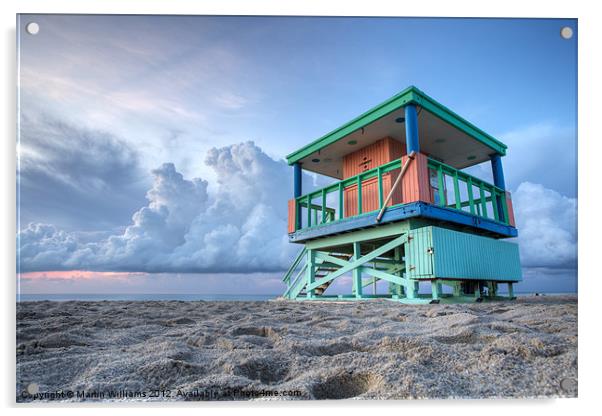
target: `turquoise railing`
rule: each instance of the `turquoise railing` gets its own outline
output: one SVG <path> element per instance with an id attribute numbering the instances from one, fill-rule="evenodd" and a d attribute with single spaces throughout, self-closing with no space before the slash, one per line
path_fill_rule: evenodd
<path id="1" fill-rule="evenodd" d="M 433 171 L 435 175 L 429 177 L 434 178 L 436 174 L 437 182 L 436 189 L 433 188 L 433 195 L 434 203 L 437 205 L 464 211 L 468 206 L 468 211 L 472 214 L 480 217 L 493 219 L 500 222 L 508 224 L 508 207 L 506 201 L 506 195 L 504 190 L 482 180 L 429 157 L 428 162 L 429 176 Z M 446 177 L 451 178 L 452 186 L 453 198 L 449 198 L 448 194 Z M 462 190 L 465 190 L 465 196 L 462 195 Z"/>
<path id="2" fill-rule="evenodd" d="M 387 195 L 383 195 L 383 175 L 392 171 L 401 169 L 401 159 L 397 159 L 390 162 L 335 183 L 296 198 L 297 212 L 301 212 L 301 208 L 306 208 L 304 216 L 298 215 L 296 221 L 296 230 L 303 229 L 347 218 L 344 207 L 344 189 L 350 186 L 357 185 L 357 214 L 353 216 L 364 214 L 362 210 L 362 182 L 368 179 L 377 178 L 379 203 L 377 209 L 369 212 L 377 211 L 382 208 L 384 199 Z M 327 200 L 329 194 L 337 194 L 338 196 L 335 207 L 328 207 Z M 313 201 L 319 198 L 321 199 L 317 205 Z M 303 224 L 298 224 L 300 219 Z"/>
<path id="3" fill-rule="evenodd" d="M 434 159 L 428 158 L 428 168 L 430 172 L 435 172 L 437 180 L 437 189 L 432 188 L 433 194 L 433 204 L 470 213 L 476 216 L 492 219 L 508 224 L 508 210 L 504 190 Z M 357 175 L 332 184 L 296 198 L 296 212 L 301 213 L 296 217 L 295 231 L 341 220 L 350 216 L 345 214 L 344 201 L 344 189 L 350 186 L 356 185 L 357 209 L 353 216 L 357 216 L 368 213 L 362 211 L 362 182 L 368 179 L 377 178 L 378 190 L 378 208 L 369 212 L 379 211 L 382 207 L 386 196 L 383 192 L 383 175 L 402 168 L 402 159 L 397 159 Z M 447 196 L 446 177 L 451 177 L 453 198 Z M 334 202 L 328 205 L 327 197 L 332 194 L 338 195 Z"/>
<path id="4" fill-rule="evenodd" d="M 290 294 L 295 291 L 304 279 L 307 264 L 302 261 L 306 258 L 307 248 L 304 246 L 295 259 L 285 275 L 282 280 L 288 287 L 282 297 L 290 297 Z"/>

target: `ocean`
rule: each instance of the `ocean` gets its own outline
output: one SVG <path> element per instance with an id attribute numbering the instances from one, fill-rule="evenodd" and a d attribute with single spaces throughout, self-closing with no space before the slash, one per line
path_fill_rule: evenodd
<path id="1" fill-rule="evenodd" d="M 38 301 L 121 301 L 201 301 L 265 301 L 277 298 L 279 294 L 22 294 L 17 296 L 17 302 Z M 557 293 L 545 292 L 546 296 L 571 295 L 577 294 L 574 292 L 561 292 Z M 534 292 L 517 292 L 515 296 L 533 296 Z"/>
<path id="2" fill-rule="evenodd" d="M 170 300 L 183 301 L 265 301 L 276 298 L 280 295 L 274 294 L 255 294 L 251 295 L 247 294 L 22 294 L 17 296 L 17 302 L 38 301 L 42 301 L 46 300 L 53 301 L 101 301 L 105 300 L 112 301 L 166 301 Z"/>

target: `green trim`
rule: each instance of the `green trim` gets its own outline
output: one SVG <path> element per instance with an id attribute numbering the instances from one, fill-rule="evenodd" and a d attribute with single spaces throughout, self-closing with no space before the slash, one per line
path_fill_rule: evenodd
<path id="1" fill-rule="evenodd" d="M 357 178 L 357 185 L 356 183 L 357 189 L 357 197 L 358 207 L 357 211 L 358 215 L 362 215 L 362 203 L 363 205 L 362 196 L 362 179 L 361 175 L 358 175 Z"/>
<path id="2" fill-rule="evenodd" d="M 377 106 L 371 109 L 336 129 L 298 150 L 286 156 L 287 160 L 290 165 L 331 144 L 361 128 L 379 119 L 411 102 L 412 96 L 412 91 L 416 88 L 411 86 Z"/>
<path id="3" fill-rule="evenodd" d="M 504 190 L 479 178 L 457 169 L 451 166 L 437 160 L 429 157 L 428 160 L 428 165 L 429 169 L 439 169 L 439 167 L 443 167 L 443 172 L 447 175 L 452 176 L 457 174 L 458 178 L 466 182 L 467 182 L 469 177 L 475 186 L 479 186 L 479 184 L 483 184 L 486 188 L 494 190 L 497 192 L 504 192 Z"/>
<path id="4" fill-rule="evenodd" d="M 344 201 L 343 186 L 342 182 L 338 182 L 338 192 L 339 198 L 338 197 L 339 214 L 339 218 L 337 219 L 343 219 L 344 207 Z"/>
<path id="5" fill-rule="evenodd" d="M 500 204 L 502 208 L 503 215 L 502 222 L 507 223 L 509 223 L 509 219 L 507 205 L 505 197 L 506 197 L 505 193 L 501 193 L 497 195 L 500 201 Z"/>
<path id="6" fill-rule="evenodd" d="M 321 206 L 322 214 L 322 223 L 326 223 L 327 218 L 326 203 L 326 193 L 324 189 L 323 188 L 321 192 L 322 202 Z"/>
<path id="7" fill-rule="evenodd" d="M 304 258 L 307 248 L 304 246 L 295 259 L 285 275 L 282 280 L 283 282 L 288 283 L 290 280 L 290 276 L 300 263 L 303 258 Z"/>
<path id="8" fill-rule="evenodd" d="M 475 215 L 475 207 L 474 203 L 473 186 L 472 177 L 469 176 L 467 179 L 467 191 L 469 200 L 470 212 L 473 215 Z"/>
<path id="9" fill-rule="evenodd" d="M 368 268 L 360 266 L 360 269 L 365 273 L 376 278 L 392 283 L 406 287 L 411 285 L 414 283 L 408 279 L 397 276 L 380 270 Z"/>
<path id="10" fill-rule="evenodd" d="M 408 221 L 398 223 L 394 223 L 386 224 L 375 227 L 338 235 L 331 236 L 309 241 L 305 243 L 306 248 L 320 250 L 328 247 L 349 244 L 355 242 L 360 242 L 380 239 L 397 235 L 407 232 L 410 228 L 410 222 Z"/>
<path id="11" fill-rule="evenodd" d="M 413 98 L 413 102 L 443 120 L 490 148 L 503 157 L 506 153 L 507 146 L 503 143 L 487 133 L 449 109 L 414 87 L 415 95 Z"/>
<path id="12" fill-rule="evenodd" d="M 463 207 L 469 206 L 471 214 L 486 218 L 489 218 L 486 202 L 492 202 L 493 208 L 493 220 L 508 224 L 506 199 L 500 196 L 500 204 L 503 212 L 499 212 L 497 202 L 498 195 L 505 196 L 505 191 L 497 187 L 471 175 L 431 158 L 428 158 L 428 169 L 437 170 L 439 189 L 439 205 L 462 210 Z M 458 200 L 453 204 L 448 205 L 446 200 L 444 206 L 440 203 L 446 195 L 442 191 L 441 184 L 444 182 L 443 175 L 447 175 L 453 178 L 454 182 L 454 192 L 456 192 L 456 179 L 465 182 L 468 196 L 468 201 L 463 201 L 459 203 L 460 208 L 458 208 Z M 476 200 L 473 190 L 473 186 L 477 187 L 480 197 Z M 485 197 L 485 191 L 490 192 L 490 197 Z M 458 198 L 457 192 L 455 197 Z"/>
<path id="13" fill-rule="evenodd" d="M 482 209 L 482 215 L 484 218 L 488 218 L 487 207 L 486 202 L 487 204 L 484 187 L 482 181 L 479 185 L 480 196 L 480 200 Z"/>
<path id="14" fill-rule="evenodd" d="M 359 242 L 354 242 L 354 256 L 353 260 L 348 262 L 346 266 L 342 267 L 335 271 L 312 283 L 307 285 L 306 289 L 311 290 L 316 288 L 337 278 L 342 275 L 351 271 L 355 271 L 357 268 L 392 249 L 407 242 L 407 234 L 403 234 L 398 237 L 367 254 L 358 258 L 359 252 Z M 357 291 L 361 286 L 361 274 L 359 283 L 355 286 Z M 364 270 L 366 274 L 370 274 L 368 270 Z"/>
<path id="15" fill-rule="evenodd" d="M 441 205 L 446 206 L 447 204 L 447 200 L 445 190 L 445 184 L 443 172 L 443 168 L 440 164 L 437 169 L 438 191 L 439 197 L 439 201 Z"/>
<path id="16" fill-rule="evenodd" d="M 415 87 L 411 86 L 401 92 L 336 129 L 296 151 L 286 156 L 287 162 L 291 165 L 319 150 L 327 147 L 357 130 L 362 128 L 400 108 L 410 104 L 419 105 L 429 112 L 489 147 L 494 151 L 502 156 L 506 154 L 507 146 L 449 109 L 436 101 Z"/>
<path id="17" fill-rule="evenodd" d="M 456 209 L 461 210 L 462 206 L 460 192 L 459 187 L 458 174 L 456 171 L 453 176 L 454 195 L 455 199 L 455 205 Z"/>
<path id="18" fill-rule="evenodd" d="M 381 166 L 380 165 L 377 169 L 378 181 L 377 180 L 378 186 L 378 193 L 379 209 L 381 209 L 383 205 L 384 201 L 382 200 L 384 199 L 383 194 L 382 170 Z"/>
<path id="19" fill-rule="evenodd" d="M 353 283 L 352 292 L 357 298 L 361 298 L 363 293 L 362 278 L 361 268 L 352 268 L 352 275 Z M 359 242 L 353 242 L 353 256 L 351 261 L 358 261 L 361 257 L 361 248 Z M 341 265 L 341 269 L 342 268 L 346 267 L 350 262 L 345 262 L 346 264 Z"/>
<path id="20" fill-rule="evenodd" d="M 315 280 L 315 251 L 307 248 L 307 261 L 306 276 L 307 280 L 306 285 L 306 297 L 309 299 L 314 298 L 315 294 L 313 285 Z"/>

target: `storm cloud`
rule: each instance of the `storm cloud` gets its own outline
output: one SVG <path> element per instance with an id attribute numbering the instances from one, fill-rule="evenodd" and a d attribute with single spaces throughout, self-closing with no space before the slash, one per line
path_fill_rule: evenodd
<path id="1" fill-rule="evenodd" d="M 185 179 L 170 162 L 152 171 L 153 184 L 146 194 L 147 204 L 136 211 L 125 231 L 94 242 L 81 242 L 76 235 L 47 224 L 31 223 L 18 234 L 21 271 L 64 270 L 81 269 L 103 271 L 188 272 L 224 272 L 273 271 L 285 268 L 298 248 L 288 243 L 286 232 L 286 204 L 292 183 L 290 169 L 285 162 L 273 160 L 251 141 L 226 147 L 211 149 L 206 157 L 206 165 L 213 169 L 218 178 L 215 191 L 209 194 L 207 181 L 200 179 Z"/>
<path id="2" fill-rule="evenodd" d="M 19 262 L 22 272 L 55 270 L 129 271 L 159 273 L 205 273 L 272 272 L 286 269 L 299 246 L 288 243 L 286 232 L 287 211 L 286 200 L 290 198 L 291 170 L 284 161 L 273 160 L 251 141 L 212 149 L 206 155 L 205 164 L 212 169 L 217 180 L 211 184 L 201 178 L 187 179 L 169 162 L 152 171 L 152 185 L 146 193 L 147 203 L 135 212 L 124 231 L 96 241 L 84 241 L 77 235 L 48 224 L 31 223 L 19 233 Z M 577 202 L 541 185 L 525 182 L 520 184 L 513 198 L 520 236 L 519 240 L 523 267 L 530 268 L 575 268 L 577 256 L 576 214 Z M 311 177 L 307 176 L 304 185 L 306 190 L 313 185 Z"/>
<path id="3" fill-rule="evenodd" d="M 18 202 L 21 220 L 25 223 L 42 219 L 67 230 L 106 231 L 121 226 L 129 220 L 131 213 L 143 204 L 145 191 L 149 185 L 148 176 L 140 169 L 138 153 L 117 137 L 105 131 L 88 129 L 67 123 L 46 113 L 29 112 L 21 117 L 19 149 Z"/>

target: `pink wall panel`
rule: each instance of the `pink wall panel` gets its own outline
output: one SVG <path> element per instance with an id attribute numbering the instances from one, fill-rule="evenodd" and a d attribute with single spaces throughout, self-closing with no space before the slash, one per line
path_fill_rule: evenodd
<path id="1" fill-rule="evenodd" d="M 295 199 L 292 199 L 288 201 L 288 233 L 292 233 L 296 231 L 295 228 L 296 210 L 296 206 Z"/>
<path id="2" fill-rule="evenodd" d="M 432 198 L 431 189 L 429 181 L 427 161 L 428 162 L 427 156 L 418 152 L 408 167 L 402 180 L 403 203 L 407 203 L 419 201 L 430 203 L 432 203 Z M 402 158 L 404 165 L 407 160 L 407 155 Z"/>
<path id="3" fill-rule="evenodd" d="M 506 191 L 506 200 L 508 212 L 508 222 L 511 226 L 516 227 L 514 214 L 513 209 L 512 201 L 510 192 Z"/>

